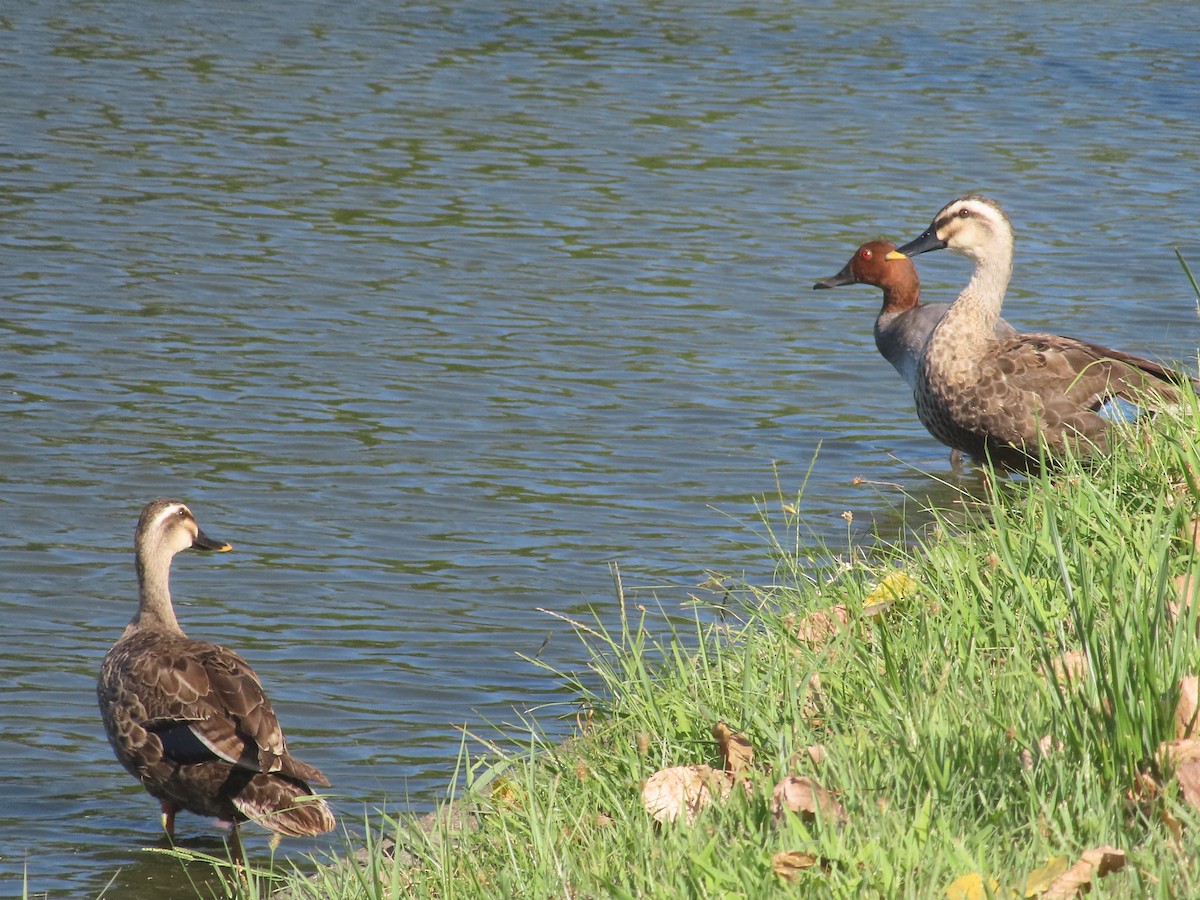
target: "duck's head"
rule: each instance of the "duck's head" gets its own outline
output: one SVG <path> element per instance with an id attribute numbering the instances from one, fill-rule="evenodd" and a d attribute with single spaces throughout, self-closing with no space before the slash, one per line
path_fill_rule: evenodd
<path id="1" fill-rule="evenodd" d="M 895 250 L 897 245 L 889 241 L 879 240 L 862 244 L 843 268 L 836 275 L 813 284 L 813 289 L 825 289 L 845 285 L 863 283 L 885 288 L 917 278 L 915 266 L 908 258 L 889 262 L 887 258 L 889 253 Z"/>
<path id="2" fill-rule="evenodd" d="M 233 549 L 230 544 L 212 539 L 203 533 L 189 508 L 182 501 L 171 499 L 156 499 L 147 504 L 141 514 L 135 535 L 135 549 L 139 557 L 165 554 L 169 557 L 190 548 L 223 552 Z"/>
<path id="3" fill-rule="evenodd" d="M 1013 233 L 1010 221 L 998 203 L 984 195 L 970 194 L 956 199 L 941 209 L 935 216 L 929 228 L 916 239 L 890 252 L 887 259 L 899 260 L 930 251 L 947 248 L 977 260 L 1004 250 L 1011 252 Z"/>

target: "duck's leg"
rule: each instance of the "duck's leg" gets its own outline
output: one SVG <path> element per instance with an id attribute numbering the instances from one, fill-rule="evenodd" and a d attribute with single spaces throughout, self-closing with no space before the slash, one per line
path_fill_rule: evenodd
<path id="1" fill-rule="evenodd" d="M 164 800 L 160 802 L 161 816 L 161 821 L 163 829 L 168 838 L 173 842 L 175 837 L 174 828 L 174 819 L 179 807 L 168 801 Z"/>
<path id="2" fill-rule="evenodd" d="M 227 841 L 227 845 L 232 863 L 240 878 L 245 881 L 249 880 L 248 866 L 244 846 L 240 838 L 240 833 L 237 822 L 233 822 Z"/>

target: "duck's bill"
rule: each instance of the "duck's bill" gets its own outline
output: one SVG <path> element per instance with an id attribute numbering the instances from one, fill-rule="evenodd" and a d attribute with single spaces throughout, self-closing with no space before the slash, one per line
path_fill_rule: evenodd
<path id="1" fill-rule="evenodd" d="M 848 263 L 840 272 L 829 278 L 814 283 L 813 289 L 827 289 L 851 284 L 855 283 L 855 279 L 850 270 L 850 266 Z"/>
<path id="2" fill-rule="evenodd" d="M 948 244 L 937 237 L 935 229 L 931 227 L 916 239 L 888 253 L 886 259 L 893 260 L 907 258 L 927 252 L 945 248 Z"/>
<path id="3" fill-rule="evenodd" d="M 232 545 L 226 542 L 215 540 L 200 531 L 197 535 L 193 542 L 192 547 L 197 549 L 209 551 L 224 552 L 232 550 Z"/>

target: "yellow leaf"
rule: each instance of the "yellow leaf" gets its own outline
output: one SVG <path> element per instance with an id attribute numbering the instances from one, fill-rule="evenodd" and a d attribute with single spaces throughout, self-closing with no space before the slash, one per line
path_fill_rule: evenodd
<path id="1" fill-rule="evenodd" d="M 1068 857 L 1064 855 L 1052 858 L 1046 865 L 1030 873 L 1025 880 L 1024 897 L 1029 898 L 1035 897 L 1043 893 L 1050 887 L 1052 883 L 1070 868 L 1070 862 Z"/>
<path id="2" fill-rule="evenodd" d="M 982 876 L 977 871 L 960 877 L 946 887 L 946 900 L 989 900 L 999 887 L 998 882 L 990 879 L 985 886 Z"/>
<path id="3" fill-rule="evenodd" d="M 913 592 L 917 584 L 912 578 L 902 571 L 894 571 L 883 578 L 864 600 L 864 606 L 880 603 L 889 603 L 901 600 Z"/>
<path id="4" fill-rule="evenodd" d="M 1073 900 L 1091 889 L 1092 880 L 1123 868 L 1126 861 L 1125 852 L 1108 846 L 1086 851 L 1080 860 L 1056 878 L 1048 887 L 1043 895 L 1043 900 Z"/>

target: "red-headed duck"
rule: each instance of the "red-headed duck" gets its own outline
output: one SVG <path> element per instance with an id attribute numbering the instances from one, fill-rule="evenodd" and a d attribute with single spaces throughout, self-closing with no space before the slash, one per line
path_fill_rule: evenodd
<path id="1" fill-rule="evenodd" d="M 931 332 L 950 307 L 947 303 L 921 304 L 919 278 L 915 265 L 909 259 L 887 260 L 887 254 L 895 250 L 897 245 L 889 241 L 877 240 L 862 244 L 842 269 L 836 275 L 813 284 L 813 289 L 824 289 L 853 284 L 869 284 L 883 289 L 882 305 L 874 325 L 875 343 L 881 355 L 893 366 L 910 388 L 915 388 L 917 367 L 921 352 Z M 1017 331 L 1001 318 L 994 329 L 997 338 L 1016 336 Z"/>

